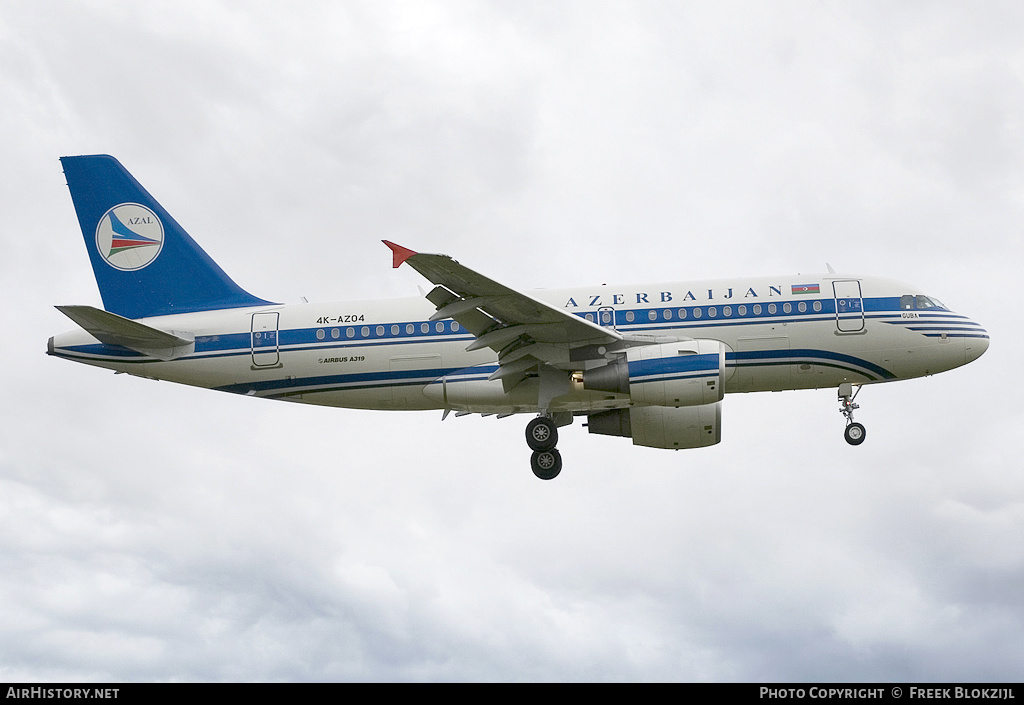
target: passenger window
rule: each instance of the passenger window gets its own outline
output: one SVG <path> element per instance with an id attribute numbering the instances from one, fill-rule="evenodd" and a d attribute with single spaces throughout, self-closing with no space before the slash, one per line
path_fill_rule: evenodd
<path id="1" fill-rule="evenodd" d="M 653 310 L 649 311 L 648 317 L 650 321 L 655 321 L 657 317 L 657 312 Z"/>
<path id="2" fill-rule="evenodd" d="M 365 338 L 369 337 L 370 333 L 370 331 L 369 327 L 365 326 L 361 328 L 361 335 L 364 339 Z"/>
<path id="3" fill-rule="evenodd" d="M 813 308 L 815 312 L 819 312 L 822 310 L 822 306 L 821 302 L 817 300 L 813 302 Z"/>
<path id="4" fill-rule="evenodd" d="M 741 316 L 746 316 L 747 312 L 747 308 L 746 305 L 739 305 L 738 308 L 738 314 Z"/>
<path id="5" fill-rule="evenodd" d="M 318 329 L 316 332 L 316 338 L 319 340 L 324 340 L 325 336 L 325 333 L 323 329 Z"/>
<path id="6" fill-rule="evenodd" d="M 435 328 L 436 332 L 440 333 L 444 331 L 444 324 L 443 322 L 440 322 L 436 323 Z"/>
<path id="7" fill-rule="evenodd" d="M 377 326 L 376 329 L 376 335 L 379 336 L 383 336 L 385 332 L 385 328 L 382 326 Z"/>
<path id="8" fill-rule="evenodd" d="M 686 309 L 679 309 L 677 314 L 679 319 L 682 320 L 686 319 L 687 315 L 687 313 Z"/>
<path id="9" fill-rule="evenodd" d="M 665 320 L 671 320 L 672 316 L 672 311 L 667 309 L 663 311 L 663 316 Z"/>
<path id="10" fill-rule="evenodd" d="M 732 313 L 732 309 L 731 306 L 725 306 L 723 309 L 723 315 L 726 317 L 731 317 Z"/>
<path id="11" fill-rule="evenodd" d="M 630 310 L 626 312 L 626 321 L 630 323 L 634 321 L 635 317 L 634 312 Z"/>
<path id="12" fill-rule="evenodd" d="M 451 331 L 454 332 L 458 332 L 460 328 L 459 324 L 455 321 L 452 321 L 450 327 Z"/>
<path id="13" fill-rule="evenodd" d="M 787 302 L 783 305 L 783 309 L 784 313 L 788 314 L 792 312 L 792 308 L 791 304 Z"/>
<path id="14" fill-rule="evenodd" d="M 415 328 L 413 324 L 409 323 L 411 324 L 407 324 L 406 329 L 406 333 L 411 335 L 415 332 Z"/>
<path id="15" fill-rule="evenodd" d="M 422 323 L 420 327 L 420 331 L 424 334 L 429 333 L 430 328 L 429 323 Z"/>
<path id="16" fill-rule="evenodd" d="M 355 335 L 355 329 L 350 327 L 346 329 L 346 336 L 349 338 L 353 338 Z"/>

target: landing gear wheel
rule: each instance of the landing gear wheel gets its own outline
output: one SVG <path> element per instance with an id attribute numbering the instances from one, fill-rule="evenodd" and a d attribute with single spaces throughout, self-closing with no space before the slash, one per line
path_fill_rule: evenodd
<path id="1" fill-rule="evenodd" d="M 841 405 L 840 410 L 847 422 L 846 428 L 844 434 L 847 443 L 851 445 L 860 445 L 865 440 L 866 434 L 866 430 L 862 424 L 854 422 L 853 417 L 853 412 L 860 407 L 854 401 L 861 388 L 859 385 L 854 393 L 852 383 L 844 383 L 839 385 L 839 392 L 838 397 Z"/>
<path id="2" fill-rule="evenodd" d="M 846 441 L 851 445 L 859 445 L 866 439 L 866 432 L 865 428 L 862 424 L 854 422 L 847 425 L 844 434 Z"/>
<path id="3" fill-rule="evenodd" d="M 534 419 L 529 422 L 526 428 L 526 439 L 531 450 L 538 451 L 548 451 L 554 449 L 557 444 L 558 438 L 557 428 L 552 420 L 546 417 L 541 416 Z"/>
<path id="4" fill-rule="evenodd" d="M 560 453 L 557 449 L 553 448 L 549 450 L 535 451 L 531 457 L 531 468 L 533 472 L 539 479 L 546 480 L 551 480 L 558 476 L 562 467 L 562 461 Z"/>

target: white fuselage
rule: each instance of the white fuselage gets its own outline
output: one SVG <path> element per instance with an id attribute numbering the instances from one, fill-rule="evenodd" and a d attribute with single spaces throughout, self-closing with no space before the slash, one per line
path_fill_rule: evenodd
<path id="1" fill-rule="evenodd" d="M 538 382 L 533 376 L 506 392 L 500 380 L 487 381 L 498 368 L 496 353 L 487 348 L 466 352 L 474 337 L 452 320 L 429 321 L 436 308 L 423 298 L 317 304 L 269 305 L 139 319 L 148 326 L 162 330 L 191 332 L 195 337 L 195 351 L 169 361 L 99 342 L 81 329 L 51 338 L 50 354 L 135 375 L 249 395 L 332 406 L 369 409 L 448 409 L 485 413 L 537 412 Z M 718 340 L 726 345 L 725 392 L 744 392 L 835 387 L 842 383 L 864 384 L 924 376 L 957 367 L 977 358 L 988 346 L 988 336 L 978 324 L 943 307 L 914 305 L 920 290 L 890 280 L 829 275 L 792 275 L 783 277 L 531 291 L 530 296 L 625 334 Z M 549 412 L 587 412 L 628 406 L 630 396 L 582 389 L 582 375 L 573 375 L 570 391 L 551 401 Z M 581 372 L 603 361 L 573 362 L 567 346 L 558 367 Z"/>

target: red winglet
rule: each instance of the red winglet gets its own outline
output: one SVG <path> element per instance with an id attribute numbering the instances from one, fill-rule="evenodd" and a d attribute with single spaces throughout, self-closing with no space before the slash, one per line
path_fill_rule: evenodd
<path id="1" fill-rule="evenodd" d="M 397 268 L 408 259 L 417 253 L 416 252 L 386 240 L 381 241 L 393 251 L 393 267 Z"/>

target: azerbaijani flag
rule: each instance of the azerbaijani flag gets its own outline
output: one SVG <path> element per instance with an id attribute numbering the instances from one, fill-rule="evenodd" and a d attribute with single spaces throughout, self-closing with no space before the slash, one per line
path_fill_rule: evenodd
<path id="1" fill-rule="evenodd" d="M 820 294 L 819 284 L 815 283 L 816 284 L 794 285 L 791 286 L 791 294 L 793 295 Z"/>

